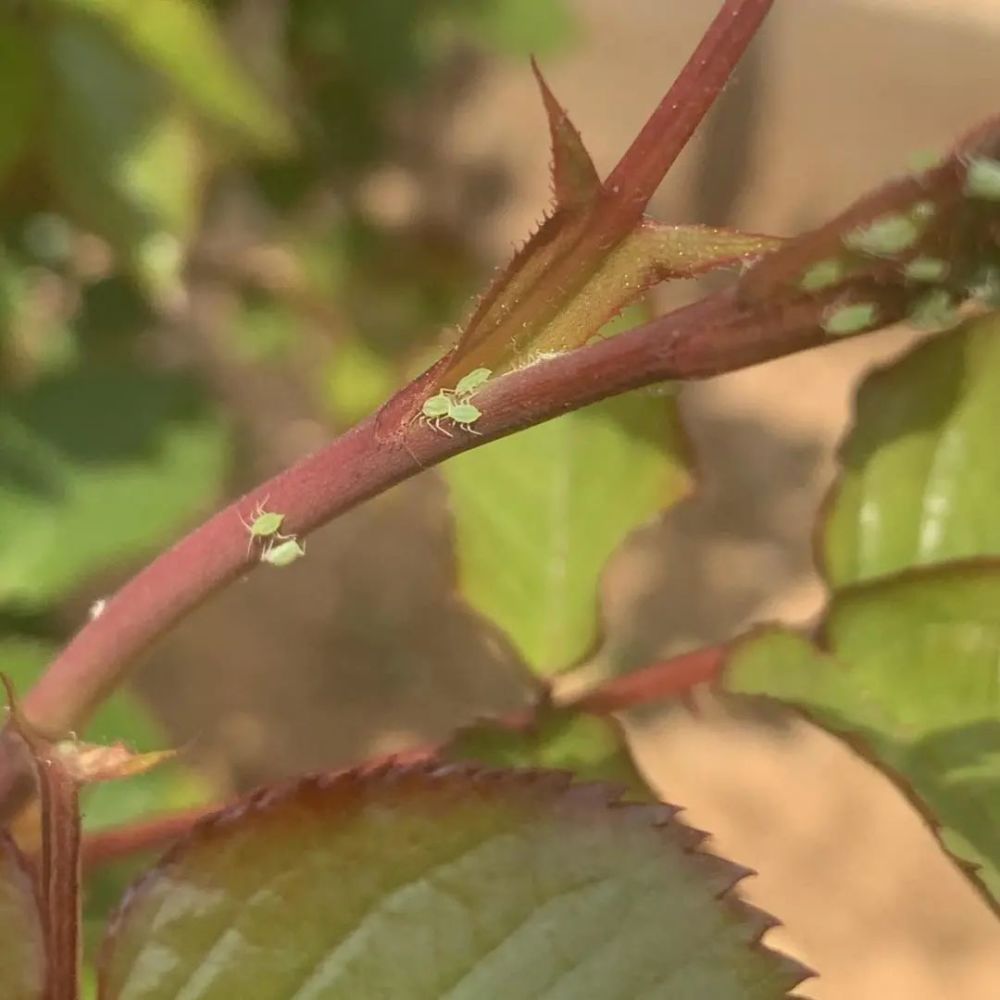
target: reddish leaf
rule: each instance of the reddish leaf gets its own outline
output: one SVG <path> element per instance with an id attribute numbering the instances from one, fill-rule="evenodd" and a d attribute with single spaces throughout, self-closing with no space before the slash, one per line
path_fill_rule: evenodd
<path id="1" fill-rule="evenodd" d="M 649 240 L 655 224 L 644 221 L 644 209 L 662 179 L 712 104 L 771 6 L 772 0 L 726 0 L 692 57 L 603 186 L 577 132 L 536 69 L 552 137 L 555 208 L 481 299 L 454 349 L 382 409 L 379 418 L 380 435 L 388 436 L 414 417 L 423 401 L 437 389 L 451 387 L 465 374 L 479 366 L 499 371 L 529 363 L 543 353 L 568 351 L 585 343 L 612 317 L 662 277 L 689 276 L 714 267 L 727 266 L 775 245 L 761 237 L 692 228 L 674 228 L 668 241 Z M 609 270 L 617 280 L 606 280 Z"/>
<path id="2" fill-rule="evenodd" d="M 40 916 L 29 867 L 27 863 L 7 834 L 0 830 L 0 995 L 11 1000 L 38 1000 L 42 995 L 45 961 L 43 936 Z"/>
<path id="3" fill-rule="evenodd" d="M 539 86 L 549 125 L 552 149 L 552 172 L 553 190 L 557 209 L 574 210 L 583 209 L 594 206 L 601 191 L 601 183 L 592 159 L 583 144 L 578 131 L 556 99 L 544 78 L 536 62 L 533 58 L 531 65 Z"/>
<path id="4" fill-rule="evenodd" d="M 774 921 L 736 901 L 731 890 L 747 871 L 698 851 L 703 836 L 677 823 L 668 807 L 622 804 L 601 785 L 572 786 L 563 774 L 388 763 L 264 790 L 202 823 L 134 888 L 108 932 L 102 958 L 99 995 L 105 1000 L 131 996 L 165 1000 L 187 992 L 216 996 L 426 997 L 501 997 L 518 1000 L 547 993 L 594 998 L 671 994 L 727 1000 L 778 1000 L 803 979 L 803 967 L 760 946 L 759 938 Z"/>

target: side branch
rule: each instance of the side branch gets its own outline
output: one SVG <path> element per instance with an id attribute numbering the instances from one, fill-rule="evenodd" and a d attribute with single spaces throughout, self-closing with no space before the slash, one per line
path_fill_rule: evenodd
<path id="1" fill-rule="evenodd" d="M 563 707 L 570 709 L 600 715 L 658 702 L 689 696 L 694 688 L 715 681 L 723 670 L 730 649 L 725 644 L 701 648 L 675 656 L 609 680 L 584 693 Z"/>

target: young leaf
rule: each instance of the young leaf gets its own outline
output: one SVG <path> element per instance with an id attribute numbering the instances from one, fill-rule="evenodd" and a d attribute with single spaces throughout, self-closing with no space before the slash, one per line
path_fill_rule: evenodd
<path id="1" fill-rule="evenodd" d="M 499 721 L 485 721 L 459 731 L 442 752 L 447 759 L 502 767 L 559 769 L 569 771 L 579 780 L 605 782 L 623 787 L 632 800 L 650 800 L 653 795 L 637 770 L 616 720 L 610 717 L 601 718 L 549 706 L 538 708 L 530 721 L 518 724 Z"/>
<path id="2" fill-rule="evenodd" d="M 700 836 L 678 825 L 664 807 L 617 804 L 601 786 L 570 786 L 564 776 L 542 772 L 483 771 L 428 764 L 408 767 L 390 764 L 302 781 L 277 791 L 263 791 L 198 826 L 128 897 L 105 942 L 100 980 L 102 1000 L 141 995 L 148 1000 L 178 997 L 186 987 L 206 996 L 322 996 L 328 1000 L 381 996 L 526 999 L 543 993 L 596 1000 L 670 992 L 718 1000 L 762 1000 L 782 997 L 803 978 L 802 968 L 758 946 L 768 921 L 727 896 L 744 871 L 695 850 Z"/>
<path id="3" fill-rule="evenodd" d="M 901 358 L 866 378 L 858 394 L 854 423 L 840 453 L 842 473 L 829 498 L 821 538 L 825 575 L 836 588 L 916 566 L 981 555 L 1000 555 L 1000 518 L 997 514 L 1000 491 L 1000 449 L 997 445 L 997 416 L 1000 411 L 1000 317 L 991 316 L 920 345 Z"/>
<path id="4" fill-rule="evenodd" d="M 3 996 L 15 1000 L 41 1000 L 44 981 L 45 956 L 40 914 L 27 863 L 6 833 L 0 829 L 0 984 L 3 988 Z"/>
<path id="5" fill-rule="evenodd" d="M 0 601 L 36 607 L 63 594 L 87 575 L 117 559 L 131 557 L 170 535 L 218 493 L 223 469 L 226 436 L 190 381 L 180 377 L 153 375 L 122 367 L 87 367 L 46 380 L 0 401 L 0 515 L 18 530 L 0 533 Z"/>
<path id="6" fill-rule="evenodd" d="M 771 0 L 726 0 L 691 59 L 604 184 L 595 187 L 595 172 L 578 134 L 536 70 L 553 141 L 553 186 L 557 201 L 552 212 L 481 299 L 454 349 L 383 408 L 379 421 L 380 433 L 388 438 L 417 414 L 424 399 L 478 367 L 500 372 L 546 352 L 571 350 L 587 342 L 601 327 L 664 275 L 687 276 L 716 267 L 732 265 L 776 245 L 772 239 L 685 227 L 672 228 L 668 239 L 649 238 L 643 227 L 657 232 L 655 223 L 644 218 L 644 210 L 666 172 L 716 98 L 771 5 Z M 610 266 L 618 280 L 600 280 Z"/>
<path id="7" fill-rule="evenodd" d="M 236 63 L 211 16 L 200 3 L 189 0 L 145 0 L 140 4 L 127 0 L 56 0 L 58 5 L 93 18 L 144 64 L 167 79 L 174 93 L 211 121 L 228 128 L 236 137 L 249 141 L 266 151 L 279 152 L 288 149 L 292 141 L 290 126 Z"/>
<path id="8" fill-rule="evenodd" d="M 544 78 L 536 62 L 532 59 L 531 64 L 541 95 L 549 126 L 553 160 L 552 169 L 553 193 L 557 210 L 583 210 L 594 207 L 601 191 L 601 183 L 593 162 L 583 143 L 578 131 L 569 118 L 564 108 L 559 104 Z"/>
<path id="9" fill-rule="evenodd" d="M 844 590 L 835 597 L 824 628 L 825 648 L 817 648 L 802 636 L 776 629 L 752 635 L 734 650 L 722 679 L 727 691 L 767 696 L 797 706 L 829 730 L 848 737 L 923 807 L 922 811 L 939 829 L 944 843 L 1000 905 L 1000 693 L 995 678 L 1000 655 L 1000 560 L 918 570 L 897 578 Z"/>
<path id="10" fill-rule="evenodd" d="M 598 583 L 607 560 L 630 532 L 679 499 L 689 487 L 682 435 L 673 400 L 642 390 L 613 398 L 456 457 L 445 466 L 455 524 L 459 587 L 465 600 L 503 629 L 533 671 L 551 675 L 573 664 L 592 647 L 598 634 Z"/>

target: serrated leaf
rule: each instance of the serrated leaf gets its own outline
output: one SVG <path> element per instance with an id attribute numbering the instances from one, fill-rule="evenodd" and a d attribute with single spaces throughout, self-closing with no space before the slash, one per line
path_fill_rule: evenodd
<path id="1" fill-rule="evenodd" d="M 562 353 L 584 345 L 609 321 L 658 282 L 673 278 L 688 278 L 756 256 L 779 245 L 777 238 L 700 226 L 669 226 L 647 218 L 637 220 L 629 232 L 585 258 L 576 249 L 581 241 L 592 239 L 597 216 L 588 209 L 572 205 L 570 209 L 558 207 L 527 243 L 484 296 L 434 385 L 450 385 L 457 375 L 483 365 L 499 371 L 548 353 Z"/>
<path id="2" fill-rule="evenodd" d="M 585 287 L 553 315 L 531 343 L 527 356 L 564 352 L 579 346 L 593 336 L 607 334 L 601 327 L 645 291 L 661 281 L 688 278 L 759 255 L 777 246 L 778 239 L 711 227 L 666 225 L 646 218 L 595 268 Z"/>
<path id="3" fill-rule="evenodd" d="M 575 27 L 574 20 L 564 0 L 495 0 L 489 3 L 470 6 L 470 11 L 462 11 L 463 16 L 470 18 L 472 26 L 481 44 L 507 55 L 523 57 L 556 51 L 572 39 Z"/>
<path id="4" fill-rule="evenodd" d="M 155 375 L 133 369 L 93 367 L 51 377 L 20 393 L 11 394 L 0 401 L 0 520 L 17 528 L 0 533 L 0 602 L 38 607 L 66 593 L 85 577 L 116 560 L 132 557 L 166 539 L 220 492 L 227 439 L 222 427 L 192 383 L 180 376 Z"/>
<path id="5" fill-rule="evenodd" d="M 598 186 L 596 173 L 575 129 L 538 74 L 553 143 L 553 182 L 557 205 L 483 296 L 449 355 L 401 394 L 381 414 L 382 426 L 410 421 L 426 397 L 482 366 L 498 372 L 529 362 L 540 354 L 569 351 L 586 343 L 602 326 L 664 277 L 684 277 L 747 260 L 779 245 L 777 239 L 694 227 L 661 227 L 642 213 L 660 181 L 719 92 L 726 77 L 766 13 L 766 4 L 734 12 L 720 10 L 695 54 L 606 181 Z"/>
<path id="6" fill-rule="evenodd" d="M 942 839 L 956 856 L 979 869 L 975 876 L 1000 903 L 1000 693 L 996 673 L 1000 655 L 1000 563 L 993 561 L 915 571 L 904 577 L 846 590 L 835 597 L 825 627 L 826 652 L 798 635 L 780 630 L 765 631 L 738 645 L 724 672 L 725 689 L 739 693 L 765 695 L 800 707 L 827 728 L 861 743 L 877 764 L 914 794 L 942 829 Z"/>
<path id="7" fill-rule="evenodd" d="M 968 324 L 961 329 L 921 344 L 899 360 L 867 377 L 859 392 L 853 426 L 841 450 L 842 474 L 830 497 L 821 537 L 826 576 L 835 588 L 913 567 L 978 555 L 1000 555 L 1000 448 L 997 444 L 997 421 L 1000 410 L 1000 318 L 992 316 Z"/>
<path id="8" fill-rule="evenodd" d="M 442 752 L 447 759 L 503 767 L 560 769 L 570 771 L 579 780 L 608 782 L 626 789 L 630 798 L 649 801 L 653 796 L 635 765 L 616 721 L 610 717 L 598 717 L 554 707 L 539 707 L 529 722 L 517 724 L 495 720 L 483 721 L 458 732 Z"/>
<path id="9" fill-rule="evenodd" d="M 41 94 L 41 63 L 35 41 L 31 34 L 11 16 L 0 13 L 0 181 L 23 152 L 31 137 L 31 127 Z"/>
<path id="10" fill-rule="evenodd" d="M 781 997 L 802 978 L 802 969 L 754 945 L 768 923 L 723 897 L 742 873 L 734 866 L 692 851 L 695 840 L 660 807 L 615 805 L 598 785 L 570 788 L 560 775 L 390 765 L 305 781 L 276 792 L 259 794 L 200 827 L 133 891 L 106 940 L 101 973 L 102 1000 L 175 998 L 186 988 L 202 997 L 358 997 L 454 998 L 563 996 L 594 999 L 665 995 L 747 1000 Z"/>
<path id="11" fill-rule="evenodd" d="M 149 71 L 98 24 L 76 16 L 57 21 L 45 35 L 52 84 L 45 137 L 47 167 L 64 202 L 82 222 L 109 239 L 154 294 L 168 298 L 177 291 L 186 243 L 194 228 L 201 193 L 202 175 L 198 142 L 191 122 L 179 112 L 161 80 Z"/>
<path id="12" fill-rule="evenodd" d="M 454 516 L 459 588 L 468 603 L 503 629 L 529 666 L 540 674 L 553 674 L 573 664 L 595 643 L 598 630 L 598 584 L 607 560 L 630 532 L 679 499 L 689 486 L 682 433 L 672 400 L 646 391 L 624 394 L 458 456 L 444 466 Z"/>
<path id="13" fill-rule="evenodd" d="M 140 5 L 131 0 L 56 0 L 59 5 L 94 18 L 147 67 L 161 74 L 169 82 L 173 93 L 214 123 L 227 127 L 235 135 L 271 152 L 287 150 L 292 142 L 292 133 L 287 122 L 236 62 L 211 14 L 199 3 L 188 0 L 144 0 Z"/>
<path id="14" fill-rule="evenodd" d="M 560 105 L 549 87 L 536 62 L 532 59 L 532 69 L 539 87 L 549 126 L 552 155 L 552 181 L 556 204 L 563 209 L 582 209 L 595 205 L 601 191 L 601 183 L 593 162 L 583 143 L 580 135 L 564 108 Z"/>
<path id="15" fill-rule="evenodd" d="M 40 1000 L 44 983 L 44 946 L 40 916 L 27 865 L 6 833 L 0 829 L 0 982 L 5 1000 Z"/>

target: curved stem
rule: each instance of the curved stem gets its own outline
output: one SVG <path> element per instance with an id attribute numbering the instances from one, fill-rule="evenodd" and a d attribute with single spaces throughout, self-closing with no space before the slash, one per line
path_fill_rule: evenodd
<path id="1" fill-rule="evenodd" d="M 411 422 L 387 431 L 377 429 L 377 415 L 368 418 L 326 446 L 223 509 L 153 561 L 107 601 L 102 614 L 82 628 L 23 700 L 24 713 L 41 729 L 59 734 L 82 723 L 98 703 L 118 684 L 127 664 L 168 628 L 217 590 L 259 564 L 259 547 L 248 550 L 244 518 L 261 503 L 284 514 L 283 531 L 302 536 L 367 499 L 450 456 L 626 390 L 661 381 L 699 378 L 743 367 L 819 344 L 824 338 L 815 326 L 817 304 L 806 302 L 786 309 L 778 322 L 768 321 L 766 333 L 758 316 L 744 312 L 728 292 L 718 294 L 614 338 L 528 367 L 488 383 L 476 396 L 483 414 L 472 435 L 456 428 L 449 438 L 422 422 Z"/>
<path id="2" fill-rule="evenodd" d="M 473 435 L 457 428 L 449 438 L 423 422 L 411 421 L 384 429 L 374 414 L 326 446 L 224 508 L 152 562 L 109 599 L 101 615 L 83 627 L 23 699 L 23 711 L 37 728 L 56 735 L 81 726 L 100 702 L 120 683 L 128 666 L 154 640 L 220 588 L 259 564 L 259 548 L 248 549 L 244 519 L 260 502 L 285 515 L 283 530 L 302 536 L 354 506 L 450 456 L 627 390 L 666 380 L 696 379 L 731 371 L 817 345 L 827 339 L 817 325 L 824 303 L 814 299 L 780 306 L 745 306 L 726 290 L 618 336 L 536 364 L 491 381 L 476 396 L 483 414 Z M 0 801 L 9 808 L 18 769 L 7 756 L 0 757 Z"/>
<path id="3" fill-rule="evenodd" d="M 601 715 L 643 705 L 690 695 L 693 688 L 716 680 L 724 667 L 729 650 L 725 644 L 701 648 L 669 658 L 604 682 L 565 705 L 567 709 Z"/>

